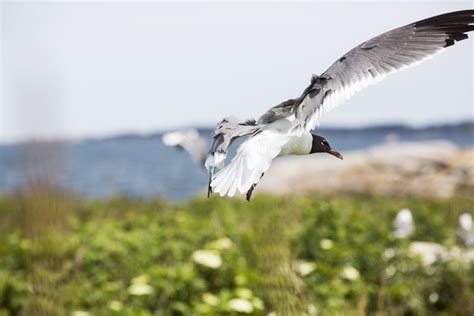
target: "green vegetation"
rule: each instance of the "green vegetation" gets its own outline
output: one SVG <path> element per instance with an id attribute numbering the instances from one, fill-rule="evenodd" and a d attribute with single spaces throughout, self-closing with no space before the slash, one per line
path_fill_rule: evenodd
<path id="1" fill-rule="evenodd" d="M 0 198 L 0 315 L 263 315 L 473 315 L 474 308 L 474 267 L 457 260 L 440 261 L 428 266 L 407 251 L 410 240 L 437 242 L 447 246 L 454 246 L 457 215 L 474 205 L 469 197 L 458 197 L 445 201 L 435 201 L 410 198 L 384 198 L 364 196 L 329 197 L 277 197 L 257 195 L 250 204 L 240 199 L 197 199 L 175 204 L 160 200 L 132 200 L 121 198 L 93 201 L 84 201 L 68 197 L 53 190 L 30 190 L 25 193 Z M 417 231 L 408 241 L 391 238 L 391 226 L 395 215 L 403 206 L 412 209 Z"/>

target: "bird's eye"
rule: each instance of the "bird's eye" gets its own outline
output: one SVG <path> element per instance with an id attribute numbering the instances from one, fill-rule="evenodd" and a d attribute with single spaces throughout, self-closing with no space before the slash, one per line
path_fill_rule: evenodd
<path id="1" fill-rule="evenodd" d="M 325 144 L 325 142 L 321 142 L 321 145 L 324 146 Z"/>

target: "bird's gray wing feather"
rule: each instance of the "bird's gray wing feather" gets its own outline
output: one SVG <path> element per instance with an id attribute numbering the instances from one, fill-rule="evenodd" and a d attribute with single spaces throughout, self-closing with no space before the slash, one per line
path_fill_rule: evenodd
<path id="1" fill-rule="evenodd" d="M 302 100 L 301 97 L 296 99 L 290 99 L 279 104 L 271 108 L 262 115 L 258 120 L 258 124 L 269 124 L 279 119 L 286 118 L 291 115 L 294 109 L 295 104 L 299 104 Z"/>
<path id="2" fill-rule="evenodd" d="M 318 124 L 322 114 L 341 104 L 356 92 L 383 79 L 388 75 L 418 63 L 427 58 L 432 56 L 457 42 L 468 38 L 467 32 L 474 30 L 474 10 L 466 10 L 441 15 L 422 20 L 387 32 L 373 38 L 359 45 L 344 55 L 333 64 L 320 76 L 315 76 L 300 98 L 301 101 L 294 104 L 289 113 L 295 115 L 294 126 L 295 131 L 308 131 L 314 128 Z"/>

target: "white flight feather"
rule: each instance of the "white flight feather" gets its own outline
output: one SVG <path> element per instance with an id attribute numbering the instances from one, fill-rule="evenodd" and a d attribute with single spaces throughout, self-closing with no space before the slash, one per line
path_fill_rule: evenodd
<path id="1" fill-rule="evenodd" d="M 262 174 L 270 167 L 272 161 L 280 152 L 283 145 L 292 137 L 291 134 L 275 129 L 268 129 L 248 139 L 240 145 L 235 156 L 230 163 L 214 175 L 211 184 L 213 191 L 218 193 L 222 196 L 226 195 L 233 196 L 238 192 L 243 193 L 247 192 L 253 184 L 258 183 Z"/>

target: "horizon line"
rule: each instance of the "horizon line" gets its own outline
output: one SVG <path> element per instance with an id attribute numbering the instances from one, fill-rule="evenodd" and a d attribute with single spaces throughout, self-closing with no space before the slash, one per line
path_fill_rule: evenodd
<path id="1" fill-rule="evenodd" d="M 193 128 L 199 130 L 214 130 L 214 125 L 197 124 L 195 125 L 184 125 L 172 128 L 159 128 L 148 131 L 128 131 L 86 135 L 71 137 L 66 136 L 62 137 L 49 137 L 45 136 L 33 137 L 17 140 L 0 140 L 0 146 L 19 145 L 31 143 L 45 143 L 68 142 L 97 141 L 125 137 L 151 137 L 162 134 L 166 132 L 177 130 L 181 130 Z M 329 126 L 319 127 L 316 129 L 327 130 L 361 130 L 388 127 L 399 127 L 417 130 L 421 130 L 430 128 L 467 125 L 474 125 L 474 118 L 469 119 L 455 121 L 436 122 L 424 124 L 396 123 L 379 123 L 360 125 L 361 126 L 355 125 L 351 126 L 334 124 Z"/>

